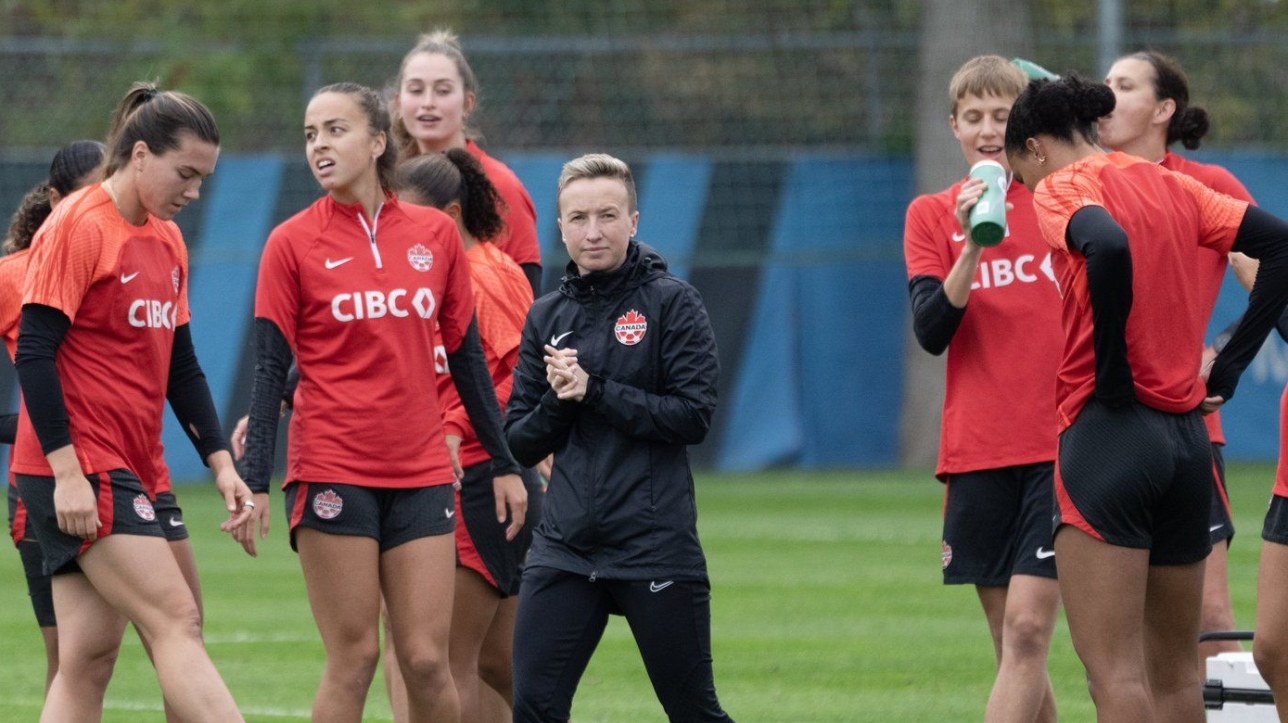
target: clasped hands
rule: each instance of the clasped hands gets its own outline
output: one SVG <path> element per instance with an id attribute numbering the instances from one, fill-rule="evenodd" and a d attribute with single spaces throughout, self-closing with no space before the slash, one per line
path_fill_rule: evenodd
<path id="1" fill-rule="evenodd" d="M 559 399 L 581 402 L 585 397 L 589 376 L 578 364 L 577 349 L 558 349 L 548 344 L 544 346 L 546 354 L 543 358 L 547 366 L 547 380 Z"/>

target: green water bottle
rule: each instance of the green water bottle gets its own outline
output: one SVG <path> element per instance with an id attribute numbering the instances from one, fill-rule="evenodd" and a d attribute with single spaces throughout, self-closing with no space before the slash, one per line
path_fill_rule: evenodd
<path id="1" fill-rule="evenodd" d="M 999 162 L 991 160 L 982 160 L 973 165 L 970 171 L 970 178 L 983 180 L 985 184 L 985 191 L 976 204 L 970 209 L 969 216 L 971 240 L 978 246 L 989 247 L 999 244 L 1003 240 L 1006 230 L 1006 201 L 1008 181 L 1006 171 Z"/>
<path id="2" fill-rule="evenodd" d="M 1050 81 L 1056 81 L 1060 79 L 1060 76 L 1031 61 L 1020 58 L 1013 58 L 1010 62 L 1026 74 L 1030 80 L 1035 80 L 1044 79 Z"/>

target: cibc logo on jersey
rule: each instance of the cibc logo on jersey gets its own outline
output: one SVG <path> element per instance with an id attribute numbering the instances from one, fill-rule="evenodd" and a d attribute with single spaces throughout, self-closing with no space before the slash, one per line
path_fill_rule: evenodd
<path id="1" fill-rule="evenodd" d="M 431 289 L 423 287 L 415 290 L 397 289 L 387 292 L 379 290 L 357 291 L 338 294 L 331 300 L 331 310 L 336 321 L 345 322 L 366 319 L 377 319 L 389 316 L 401 318 L 408 317 L 414 313 L 421 318 L 428 319 L 432 317 L 436 308 L 436 300 Z"/>
<path id="2" fill-rule="evenodd" d="M 1039 263 L 1034 255 L 1024 254 L 1015 259 L 997 258 L 980 261 L 975 278 L 970 287 L 973 290 L 1004 287 L 1016 282 L 1033 283 L 1039 280 L 1039 272 L 1052 282 L 1057 282 L 1052 266 L 1051 256 L 1049 252 Z"/>
<path id="3" fill-rule="evenodd" d="M 131 326 L 138 328 L 174 329 L 177 315 L 177 305 L 172 301 L 163 301 L 148 299 L 135 299 L 128 308 L 128 321 Z"/>

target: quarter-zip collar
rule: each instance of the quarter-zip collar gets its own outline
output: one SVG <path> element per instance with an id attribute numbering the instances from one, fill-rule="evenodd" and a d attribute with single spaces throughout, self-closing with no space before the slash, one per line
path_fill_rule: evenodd
<path id="1" fill-rule="evenodd" d="M 396 198 L 390 192 L 385 192 L 383 201 L 378 205 L 371 221 L 367 220 L 362 202 L 347 204 L 331 199 L 337 213 L 354 216 L 365 232 L 377 269 L 383 268 L 382 259 L 377 241 L 377 234 L 381 215 L 387 206 L 396 205 Z"/>

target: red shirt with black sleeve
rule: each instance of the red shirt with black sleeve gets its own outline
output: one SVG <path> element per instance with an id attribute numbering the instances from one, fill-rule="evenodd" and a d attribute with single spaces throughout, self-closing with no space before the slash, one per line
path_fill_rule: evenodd
<path id="1" fill-rule="evenodd" d="M 1216 165 L 1200 163 L 1168 151 L 1160 163 L 1165 168 L 1191 177 L 1213 190 L 1250 203 L 1255 203 L 1251 195 L 1239 180 L 1226 169 Z M 1228 263 L 1227 255 L 1203 248 L 1199 253 L 1200 304 L 1195 309 L 1202 327 L 1206 330 L 1223 281 Z M 1220 409 L 1203 417 L 1211 440 L 1215 444 L 1224 444 L 1225 440 L 1221 424 Z"/>
<path id="2" fill-rule="evenodd" d="M 1062 343 L 1059 327 L 1060 300 L 1050 262 L 1051 253 L 1042 240 L 1035 219 L 1031 193 L 1020 183 L 1011 183 L 1008 194 L 1007 236 L 1000 245 L 983 249 L 962 320 L 947 349 L 947 371 L 937 476 L 1055 460 L 1057 447 L 1054 380 Z M 963 251 L 966 237 L 955 216 L 955 202 L 965 179 L 940 193 L 917 197 L 908 208 L 903 239 L 908 278 L 927 275 L 944 281 Z"/>
<path id="3" fill-rule="evenodd" d="M 1054 263 L 1063 293 L 1063 326 L 1067 340 L 1060 368 L 1057 395 L 1060 430 L 1068 428 L 1094 390 L 1095 374 L 1092 320 L 1084 257 L 1068 248 L 1065 235 L 1071 216 L 1085 206 L 1103 206 L 1126 232 L 1131 251 L 1133 302 L 1125 331 L 1137 400 L 1146 405 L 1172 414 L 1193 411 L 1205 396 L 1205 388 L 1198 376 L 1204 326 L 1194 311 L 1200 303 L 1203 286 L 1198 255 L 1202 247 L 1225 256 L 1230 250 L 1249 203 L 1214 192 L 1194 179 L 1121 152 L 1090 155 L 1053 173 L 1039 183 L 1034 198 L 1039 223 L 1047 243 L 1056 250 Z"/>
<path id="4" fill-rule="evenodd" d="M 533 301 L 531 288 L 521 268 L 511 258 L 489 243 L 478 243 L 466 252 L 475 298 L 475 310 L 481 341 L 500 407 L 503 412 L 513 385 L 513 370 L 518 360 L 518 349 L 527 312 Z M 485 461 L 491 458 L 479 442 L 452 380 L 443 354 L 437 369 L 439 373 L 438 389 L 445 406 L 445 433 L 461 437 L 463 442 L 457 454 L 462 467 L 468 467 Z"/>
<path id="5" fill-rule="evenodd" d="M 59 310 L 72 322 L 55 359 L 69 417 L 71 438 L 83 471 L 88 475 L 126 468 L 138 476 L 151 496 L 168 490 L 169 477 L 162 458 L 161 431 L 175 327 L 189 323 L 187 251 L 177 225 L 149 215 L 143 225 L 134 226 L 123 218 L 100 183 L 61 202 L 35 236 L 24 286 L 23 304 L 39 304 Z M 20 416 L 12 470 L 17 473 L 44 476 L 53 475 L 25 411 Z"/>
<path id="6" fill-rule="evenodd" d="M 300 373 L 289 437 L 287 481 L 328 482 L 390 488 L 412 488 L 453 483 L 454 476 L 444 440 L 442 410 L 435 380 L 435 323 L 448 350 L 458 349 L 473 317 L 474 304 L 465 252 L 454 220 L 437 210 L 399 202 L 390 194 L 372 221 L 366 221 L 361 204 L 343 205 L 326 196 L 277 227 L 269 237 L 260 264 L 254 314 L 275 324 L 293 349 Z"/>
<path id="7" fill-rule="evenodd" d="M 536 227 L 536 215 L 534 203 L 522 183 L 509 167 L 488 155 L 474 141 L 467 141 L 465 149 L 479 161 L 486 175 L 507 207 L 500 212 L 506 227 L 491 242 L 508 255 L 518 264 L 532 263 L 540 265 L 541 257 Z"/>

